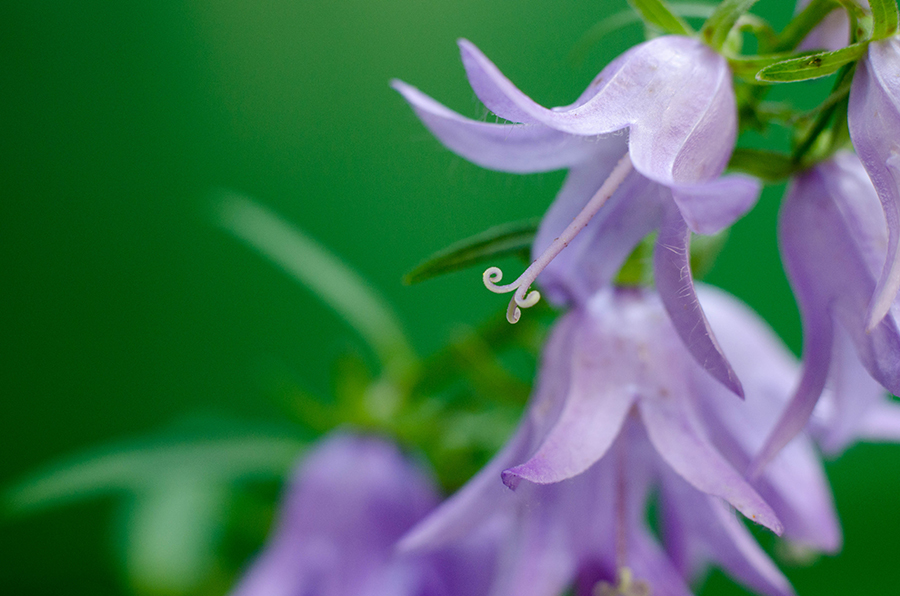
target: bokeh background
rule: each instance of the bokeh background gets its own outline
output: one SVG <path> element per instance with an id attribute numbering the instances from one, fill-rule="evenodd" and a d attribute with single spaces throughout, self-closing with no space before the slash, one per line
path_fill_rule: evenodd
<path id="1" fill-rule="evenodd" d="M 446 151 L 427 133 L 387 82 L 401 77 L 469 117 L 485 115 L 465 80 L 454 40 L 471 39 L 517 84 L 544 106 L 568 104 L 607 61 L 643 37 L 637 25 L 612 32 L 578 64 L 568 56 L 578 39 L 600 18 L 627 8 L 624 0 L 538 2 L 534 0 L 461 0 L 443 3 L 403 0 L 311 2 L 307 0 L 162 0 L 151 3 L 36 1 L 0 5 L 0 152 L 0 245 L 2 249 L 0 486 L 9 486 L 43 465 L 101 445 L 127 441 L 183 423 L 279 428 L 288 420 L 271 387 L 285 374 L 310 391 L 328 393 L 336 359 L 350 350 L 372 361 L 358 337 L 314 296 L 214 224 L 209 197 L 224 188 L 255 198 L 327 246 L 370 280 L 396 306 L 417 349 L 425 355 L 439 348 L 460 325 L 473 325 L 505 307 L 506 299 L 484 291 L 478 271 L 465 271 L 410 287 L 400 284 L 402 275 L 430 253 L 492 225 L 542 214 L 559 187 L 563 172 L 518 177 L 481 170 Z M 132 500 L 113 494 L 0 520 L 0 592 L 7 594 L 126 594 L 154 592 L 131 578 L 121 531 L 134 521 Z M 843 554 L 808 567 L 786 566 L 799 594 L 895 593 L 900 574 L 896 565 L 900 483 L 900 448 L 862 445 L 828 466 L 847 539 Z M 774 226 L 781 186 L 768 189 L 756 211 L 737 224 L 709 280 L 739 295 L 768 319 L 796 353 L 801 346 L 797 313 L 778 261 Z M 790 17 L 790 1 L 761 0 L 754 11 L 780 26 Z M 711 575 L 703 594 L 742 594 L 719 574 Z M 232 561 L 241 561 L 261 538 L 248 529 L 244 543 L 233 545 Z M 218 582 L 203 584 L 207 594 L 226 591 L 230 571 L 221 570 Z M 278 489 L 275 481 L 260 491 L 271 501 Z M 802 96 L 822 87 L 799 87 L 788 92 Z M 778 135 L 750 143 L 784 143 Z"/>

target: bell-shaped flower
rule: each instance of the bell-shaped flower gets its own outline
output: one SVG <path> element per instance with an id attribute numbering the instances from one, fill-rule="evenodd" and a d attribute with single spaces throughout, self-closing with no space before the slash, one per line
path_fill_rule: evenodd
<path id="1" fill-rule="evenodd" d="M 866 326 L 870 331 L 886 316 L 894 303 L 900 288 L 900 39 L 896 36 L 870 43 L 864 60 L 858 61 L 854 75 L 849 98 L 848 121 L 852 142 L 876 190 L 882 206 L 887 227 L 887 241 L 886 254 L 881 255 L 880 267 L 866 317 Z"/>
<path id="2" fill-rule="evenodd" d="M 324 440 L 305 457 L 288 485 L 270 541 L 231 593 L 235 596 L 380 596 L 387 594 L 398 596 L 453 596 L 457 594 L 485 594 L 494 572 L 496 527 L 482 527 L 456 546 L 420 556 L 398 556 L 395 550 L 396 541 L 438 504 L 439 497 L 429 477 L 404 457 L 396 447 L 380 439 L 338 433 Z"/>
<path id="3" fill-rule="evenodd" d="M 757 181 L 741 176 L 720 177 L 733 150 L 737 120 L 731 73 L 726 60 L 696 39 L 669 35 L 640 44 L 610 63 L 572 105 L 550 109 L 540 106 L 520 91 L 470 42 L 460 41 L 462 60 L 475 93 L 489 110 L 513 124 L 494 124 L 466 119 L 401 81 L 392 82 L 432 133 L 451 150 L 482 167 L 514 173 L 540 172 L 568 168 L 568 177 L 539 229 L 533 248 L 534 262 L 516 282 L 498 286 L 503 274 L 495 266 L 485 271 L 484 282 L 494 292 L 514 292 L 506 317 L 515 323 L 522 308 L 536 304 L 540 294 L 528 290 L 540 273 L 540 284 L 555 302 L 582 303 L 599 287 L 608 283 L 637 243 L 654 229 L 659 229 L 655 260 L 655 275 L 662 299 L 680 336 L 696 359 L 733 392 L 742 395 L 741 385 L 711 333 L 695 295 L 688 260 L 690 232 L 712 234 L 729 225 L 754 204 L 760 190 Z"/>
<path id="4" fill-rule="evenodd" d="M 866 417 L 873 414 L 872 406 L 884 397 L 867 382 L 856 384 L 863 376 L 860 366 L 879 384 L 892 393 L 900 393 L 900 334 L 896 306 L 891 304 L 887 314 L 872 329 L 867 329 L 867 311 L 890 246 L 888 227 L 875 190 L 859 159 L 851 153 L 841 153 L 797 176 L 790 185 L 781 212 L 779 233 L 783 263 L 799 307 L 804 331 L 803 372 L 793 396 L 753 466 L 753 474 L 807 424 L 815 406 L 830 380 L 832 397 L 829 449 L 838 449 L 858 433 L 866 436 L 865 429 L 856 427 Z"/>
<path id="5" fill-rule="evenodd" d="M 573 583 L 586 595 L 599 580 L 614 584 L 618 571 L 627 568 L 655 594 L 688 595 L 687 582 L 714 563 L 751 588 L 770 595 L 792 594 L 789 584 L 729 509 L 728 503 L 749 518 L 811 548 L 833 552 L 840 545 L 840 533 L 823 470 L 808 436 L 797 437 L 753 483 L 740 475 L 762 443 L 777 411 L 789 396 L 798 371 L 794 359 L 750 310 L 718 291 L 704 289 L 700 296 L 714 329 L 728 331 L 735 341 L 722 346 L 746 382 L 747 402 L 737 401 L 687 354 L 657 295 L 648 290 L 606 288 L 559 320 L 544 350 L 537 388 L 521 425 L 509 443 L 482 471 L 402 540 L 402 548 L 415 551 L 445 546 L 495 516 L 517 515 L 515 548 L 501 557 L 509 576 L 493 594 L 552 595 Z M 659 494 L 663 550 L 646 526 L 644 514 L 652 494 Z M 503 491 L 497 477 L 516 491 Z"/>

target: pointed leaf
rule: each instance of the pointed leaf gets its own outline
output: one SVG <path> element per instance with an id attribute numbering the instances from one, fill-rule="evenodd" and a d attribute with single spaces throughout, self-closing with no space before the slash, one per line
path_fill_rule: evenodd
<path id="1" fill-rule="evenodd" d="M 867 43 L 857 43 L 836 51 L 822 52 L 779 62 L 762 69 L 755 75 L 758 81 L 775 83 L 800 81 L 818 78 L 833 74 L 845 65 L 858 60 L 866 53 Z"/>
<path id="2" fill-rule="evenodd" d="M 640 14 L 643 20 L 648 24 L 670 34 L 690 36 L 693 30 L 684 20 L 677 16 L 664 0 L 628 0 L 629 5 Z"/>
<path id="3" fill-rule="evenodd" d="M 321 245 L 266 208 L 236 193 L 221 193 L 216 203 L 218 224 L 277 264 L 307 287 L 357 331 L 369 344 L 386 369 L 398 371 L 406 368 L 415 357 L 396 315 L 387 302 L 367 281 Z"/>
<path id="4" fill-rule="evenodd" d="M 896 0 L 869 0 L 869 5 L 871 9 L 874 23 L 873 38 L 875 40 L 885 39 L 897 33 L 900 17 Z"/>
<path id="5" fill-rule="evenodd" d="M 409 284 L 417 283 L 440 275 L 511 255 L 527 254 L 536 232 L 539 220 L 531 219 L 524 221 L 507 223 L 496 226 L 476 235 L 460 241 L 434 254 L 404 277 L 404 281 Z"/>
<path id="6" fill-rule="evenodd" d="M 762 69 L 774 64 L 796 57 L 798 55 L 786 52 L 763 55 L 747 55 L 728 59 L 728 61 L 733 73 L 740 78 L 750 81 L 755 81 L 757 73 Z"/>
<path id="7" fill-rule="evenodd" d="M 746 13 L 758 0 L 724 0 L 715 10 L 712 16 L 705 22 L 701 31 L 701 36 L 713 49 L 721 50 L 728 36 L 740 17 Z"/>

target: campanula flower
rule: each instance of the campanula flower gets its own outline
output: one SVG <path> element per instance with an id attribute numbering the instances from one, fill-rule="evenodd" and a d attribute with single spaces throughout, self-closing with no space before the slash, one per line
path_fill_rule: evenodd
<path id="1" fill-rule="evenodd" d="M 900 393 L 900 334 L 895 303 L 890 305 L 887 314 L 871 330 L 867 329 L 867 310 L 890 247 L 889 232 L 876 190 L 856 154 L 843 152 L 795 177 L 789 188 L 781 211 L 779 235 L 784 266 L 798 303 L 804 330 L 803 373 L 792 398 L 753 467 L 755 472 L 798 432 L 806 426 L 816 404 L 828 386 L 831 394 L 827 430 L 819 429 L 829 450 L 839 450 L 857 435 L 879 435 L 874 429 L 867 431 L 863 422 L 877 412 L 891 412 L 882 392 L 873 385 L 873 380 L 892 393 Z"/>
<path id="2" fill-rule="evenodd" d="M 519 91 L 471 42 L 460 40 L 462 60 L 475 93 L 489 110 L 512 124 L 494 124 L 466 119 L 401 81 L 392 82 L 427 127 L 448 148 L 482 167 L 516 173 L 539 172 L 567 168 L 570 173 L 540 228 L 533 246 L 534 263 L 512 284 L 498 285 L 502 274 L 495 266 L 485 271 L 485 284 L 495 292 L 514 292 L 506 315 L 511 322 L 518 320 L 520 309 L 537 303 L 539 293 L 528 290 L 540 273 L 540 284 L 556 303 L 585 302 L 598 286 L 608 283 L 637 243 L 655 228 L 659 230 L 655 259 L 656 283 L 675 327 L 694 357 L 731 390 L 742 395 L 741 385 L 711 333 L 695 295 L 688 260 L 690 231 L 709 235 L 723 229 L 750 208 L 759 194 L 758 182 L 743 176 L 721 176 L 735 143 L 737 116 L 731 73 L 725 59 L 696 39 L 669 35 L 640 44 L 610 63 L 572 105 L 547 110 Z M 557 256 L 564 250 L 571 256 L 561 261 Z"/>
<path id="3" fill-rule="evenodd" d="M 439 497 L 429 477 L 404 457 L 395 446 L 379 439 L 338 433 L 326 439 L 312 450 L 300 465 L 287 488 L 273 533 L 267 545 L 234 590 L 233 596 L 452 596 L 459 594 L 485 595 L 494 571 L 493 527 L 486 526 L 473 533 L 458 545 L 423 556 L 397 557 L 394 544 L 404 533 L 437 505 Z"/>
<path id="4" fill-rule="evenodd" d="M 870 331 L 885 317 L 895 301 L 900 285 L 900 39 L 896 36 L 870 43 L 864 60 L 857 63 L 850 92 L 848 115 L 849 130 L 854 147 L 876 190 L 882 206 L 887 227 L 887 245 L 866 317 L 866 326 Z"/>
<path id="5" fill-rule="evenodd" d="M 574 583 L 584 595 L 600 582 L 614 584 L 625 567 L 654 594 L 688 595 L 687 583 L 711 564 L 720 566 L 748 587 L 773 596 L 793 593 L 787 581 L 734 516 L 729 504 L 751 519 L 807 547 L 830 552 L 840 547 L 840 533 L 825 475 L 811 440 L 805 435 L 796 438 L 752 483 L 738 473 L 748 465 L 797 380 L 797 362 L 753 312 L 722 292 L 701 287 L 700 298 L 715 330 L 727 331 L 731 342 L 722 346 L 746 382 L 747 402 L 737 400 L 688 355 L 658 296 L 650 290 L 605 288 L 558 320 L 544 351 L 535 393 L 519 429 L 504 449 L 472 480 L 409 533 L 400 544 L 413 551 L 445 546 L 493 517 L 516 516 L 520 530 L 502 556 L 509 576 L 502 585 L 515 587 L 495 594 L 550 595 Z M 652 494 L 659 494 L 660 525 L 665 541 L 661 546 L 646 526 L 644 513 Z M 503 491 L 498 478 L 516 491 Z"/>

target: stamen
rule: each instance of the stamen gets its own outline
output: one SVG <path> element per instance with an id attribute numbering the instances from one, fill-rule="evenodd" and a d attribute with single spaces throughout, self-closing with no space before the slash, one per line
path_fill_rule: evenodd
<path id="1" fill-rule="evenodd" d="M 487 289 L 495 293 L 515 292 L 507 309 L 507 320 L 511 323 L 516 323 L 521 315 L 520 308 L 528 308 L 534 306 L 540 299 L 540 294 L 537 290 L 529 291 L 530 287 L 540 273 L 587 225 L 591 219 L 614 193 L 633 169 L 630 156 L 627 152 L 615 166 L 608 177 L 582 210 L 556 239 L 551 244 L 514 282 L 504 285 L 497 285 L 502 279 L 502 271 L 497 267 L 490 267 L 483 273 L 483 281 Z"/>
<path id="2" fill-rule="evenodd" d="M 613 585 L 608 582 L 602 581 L 597 584 L 593 590 L 593 596 L 651 596 L 651 590 L 649 584 L 645 581 L 639 579 L 635 580 L 632 572 L 629 568 L 623 567 L 618 570 L 617 584 Z"/>

